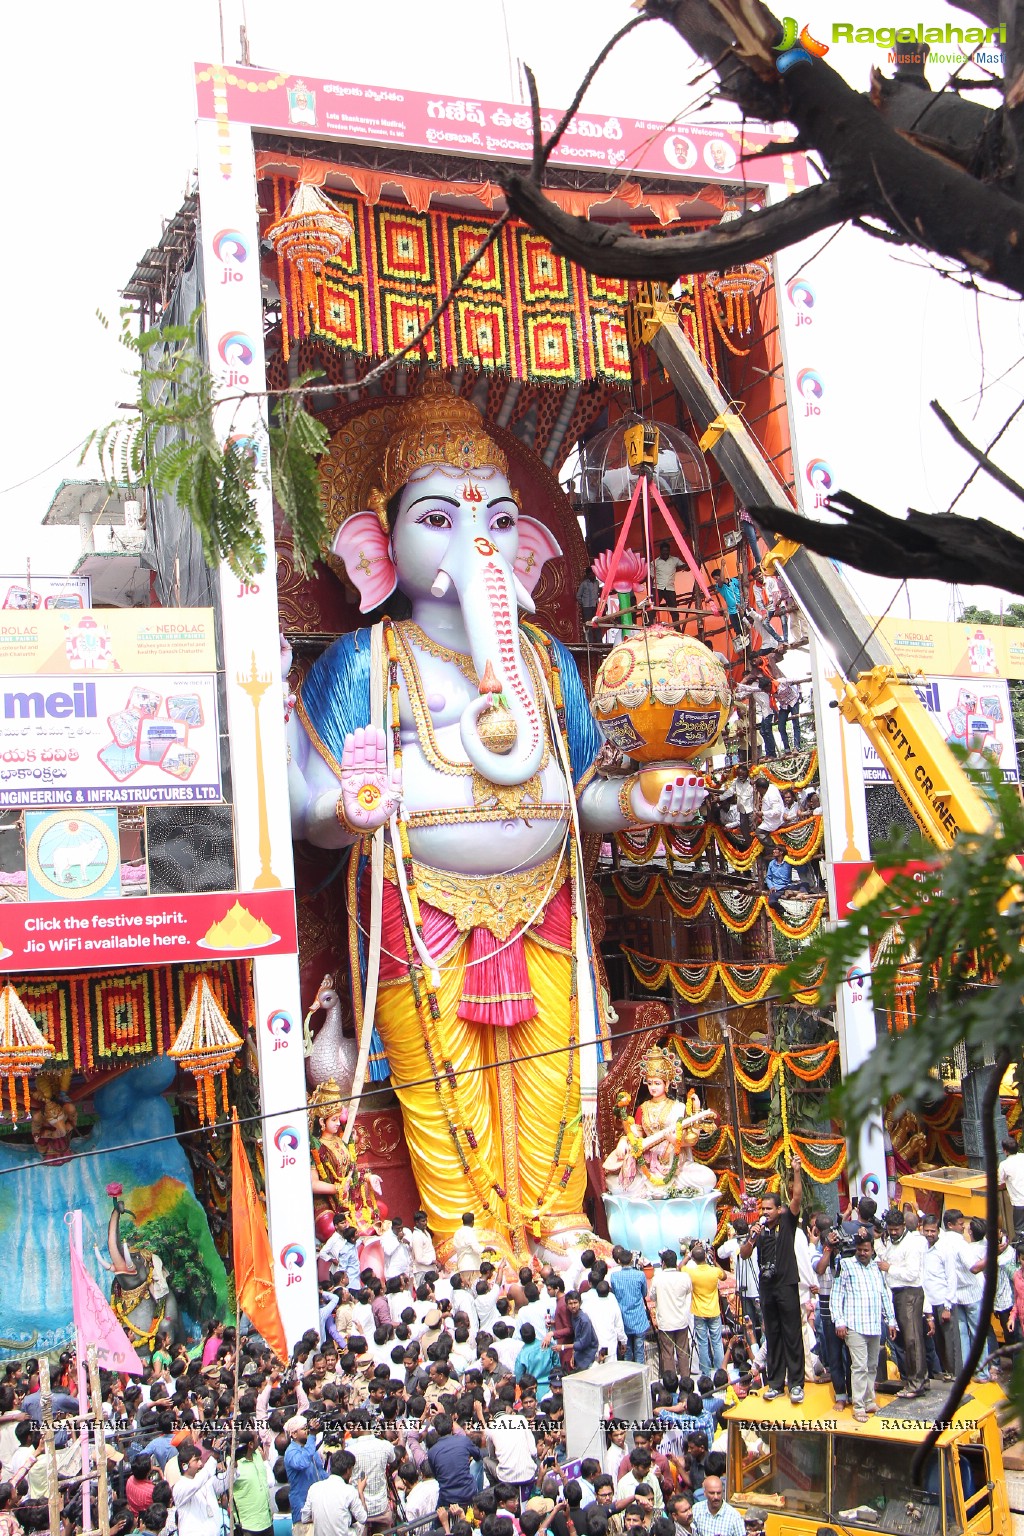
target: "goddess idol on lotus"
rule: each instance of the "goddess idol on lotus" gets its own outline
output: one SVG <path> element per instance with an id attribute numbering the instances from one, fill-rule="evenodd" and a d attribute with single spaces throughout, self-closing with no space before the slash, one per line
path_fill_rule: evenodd
<path id="1" fill-rule="evenodd" d="M 644 824 L 691 822 L 707 793 L 699 776 L 672 762 L 660 777 L 604 779 L 594 769 L 602 739 L 572 658 L 559 642 L 525 620 L 544 564 L 562 553 L 548 529 L 525 513 L 509 478 L 509 463 L 471 403 L 455 397 L 440 377 L 427 373 L 416 398 L 372 408 L 336 433 L 323 463 L 322 486 L 336 556 L 360 594 L 362 611 L 386 617 L 335 642 L 309 669 L 289 724 L 289 785 L 294 835 L 326 848 L 348 848 L 349 948 L 356 1020 L 372 1077 L 393 1079 L 417 1185 L 441 1254 L 468 1211 L 498 1250 L 520 1258 L 535 1250 L 557 1261 L 590 1237 L 582 1206 L 594 1133 L 600 1026 L 581 855 L 581 837 Z M 722 677 L 713 707 L 718 733 L 730 697 Z"/>

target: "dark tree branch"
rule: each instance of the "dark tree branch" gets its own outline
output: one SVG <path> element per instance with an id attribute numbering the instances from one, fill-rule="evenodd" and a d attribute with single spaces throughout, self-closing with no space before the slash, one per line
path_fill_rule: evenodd
<path id="1" fill-rule="evenodd" d="M 847 492 L 829 497 L 827 507 L 845 519 L 841 524 L 822 523 L 781 507 L 750 507 L 750 515 L 765 529 L 802 544 L 826 558 L 836 559 L 868 573 L 898 580 L 910 578 L 934 579 L 953 584 L 995 585 L 1024 596 L 1024 540 L 987 520 L 966 518 L 953 514 L 923 514 L 910 508 L 906 519 L 894 518 Z"/>
<path id="2" fill-rule="evenodd" d="M 967 170 L 973 170 L 980 143 L 995 116 L 991 110 L 972 101 L 966 101 L 952 91 L 925 92 L 902 81 L 888 79 L 875 69 L 871 81 L 871 99 L 882 118 L 896 131 L 907 135 L 918 146 L 941 156 Z"/>
<path id="3" fill-rule="evenodd" d="M 512 212 L 543 233 L 560 252 L 599 275 L 673 282 L 683 273 L 712 270 L 753 259 L 833 227 L 855 210 L 846 208 L 839 191 L 833 183 L 806 189 L 781 202 L 715 228 L 693 234 L 647 238 L 634 234 L 628 226 L 603 225 L 565 213 L 546 198 L 540 186 L 530 178 L 512 172 L 505 184 Z"/>
<path id="4" fill-rule="evenodd" d="M 936 143 L 923 148 L 903 125 L 911 109 L 894 94 L 891 106 L 901 125 L 893 126 L 868 95 L 854 90 L 823 59 L 810 59 L 780 76 L 773 48 L 781 36 L 781 24 L 759 0 L 717 0 L 713 9 L 701 0 L 647 0 L 646 13 L 665 19 L 720 76 L 722 93 L 737 101 L 748 118 L 794 124 L 800 141 L 820 154 L 830 180 L 786 201 L 796 208 L 792 223 L 776 221 L 784 205 L 747 214 L 728 225 L 728 244 L 718 244 L 716 230 L 686 237 L 656 236 L 648 241 L 564 214 L 545 199 L 538 178 L 511 171 L 505 183 L 511 209 L 546 236 L 558 250 L 604 276 L 671 279 L 686 271 L 705 271 L 733 261 L 766 256 L 820 229 L 831 205 L 836 221 L 872 217 L 921 248 L 1024 294 L 1024 207 L 1011 195 L 968 174 L 960 162 L 974 163 L 969 139 L 989 136 L 981 121 L 998 128 L 999 116 L 958 100 L 927 128 L 933 110 L 929 95 L 915 89 L 917 130 Z M 1003 0 L 1007 7 L 1024 10 L 1019 0 Z M 1001 162 L 997 145 L 989 158 Z"/>
<path id="5" fill-rule="evenodd" d="M 955 442 L 962 448 L 995 480 L 1019 499 L 1024 501 L 1024 488 L 990 460 L 985 452 L 972 443 L 956 425 L 948 414 L 936 400 L 931 400 L 930 406 Z"/>
<path id="6" fill-rule="evenodd" d="M 986 1248 L 983 1291 L 979 1312 L 981 1322 L 968 1354 L 942 1408 L 924 1441 L 915 1454 L 912 1465 L 912 1481 L 922 1488 L 927 1461 L 942 1432 L 942 1424 L 950 1421 L 963 1399 L 984 1351 L 997 1285 L 998 1259 L 999 1195 L 995 1119 L 1001 1080 L 1011 1061 L 1011 1050 L 1005 1049 L 998 1052 L 987 1083 L 980 1111 L 984 1165 L 986 1180 L 986 1224 L 988 1237 Z"/>

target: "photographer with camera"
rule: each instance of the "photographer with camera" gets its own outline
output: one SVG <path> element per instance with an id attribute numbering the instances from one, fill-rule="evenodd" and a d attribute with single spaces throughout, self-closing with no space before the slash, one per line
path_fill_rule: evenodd
<path id="1" fill-rule="evenodd" d="M 759 1295 L 767 1353 L 765 1401 L 779 1396 L 788 1384 L 791 1403 L 801 1403 L 804 1398 L 805 1360 L 799 1292 L 799 1274 L 795 1250 L 795 1239 L 802 1200 L 801 1163 L 795 1153 L 792 1160 L 792 1185 L 788 1206 L 783 1206 L 781 1195 L 771 1191 L 759 1201 L 759 1219 L 738 1251 L 743 1260 L 756 1251 L 759 1265 Z"/>
<path id="2" fill-rule="evenodd" d="M 822 1337 L 824 1342 L 824 1363 L 828 1369 L 837 1408 L 847 1407 L 850 1400 L 850 1360 L 846 1344 L 836 1333 L 831 1314 L 831 1295 L 841 1259 L 855 1257 L 855 1244 L 823 1213 L 815 1219 L 816 1246 L 812 1254 L 812 1266 L 818 1281 L 818 1306 Z"/>

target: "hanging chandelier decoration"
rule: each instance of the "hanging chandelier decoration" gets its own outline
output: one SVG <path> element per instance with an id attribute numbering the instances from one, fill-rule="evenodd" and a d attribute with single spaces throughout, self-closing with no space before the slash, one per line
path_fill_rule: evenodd
<path id="1" fill-rule="evenodd" d="M 706 287 L 711 299 L 712 314 L 724 339 L 723 327 L 731 332 L 739 332 L 741 337 L 750 335 L 752 322 L 751 307 L 770 279 L 771 273 L 770 264 L 767 259 L 755 259 L 718 271 L 708 271 L 705 279 Z M 742 215 L 736 203 L 728 203 L 719 223 L 733 222 Z"/>
<path id="2" fill-rule="evenodd" d="M 0 1118 L 3 1112 L 2 1080 L 6 1079 L 12 1123 L 18 1120 L 17 1087 L 20 1078 L 22 1084 L 25 1114 L 30 1114 L 29 1079 L 55 1051 L 53 1047 L 38 1027 L 12 985 L 7 983 L 0 992 Z"/>
<path id="3" fill-rule="evenodd" d="M 232 1027 L 215 997 L 207 977 L 201 976 L 195 986 L 184 1021 L 167 1054 L 196 1078 L 198 1115 L 201 1124 L 214 1124 L 217 1112 L 214 1079 L 219 1076 L 224 1113 L 228 1113 L 226 1071 L 244 1042 Z"/>
<path id="4" fill-rule="evenodd" d="M 352 222 L 316 186 L 300 181 L 281 217 L 266 230 L 265 237 L 277 254 L 282 308 L 282 347 L 284 358 L 288 358 L 291 345 L 312 330 L 311 318 L 321 317 L 324 303 L 323 281 L 326 262 L 346 258 L 351 252 L 354 233 Z"/>

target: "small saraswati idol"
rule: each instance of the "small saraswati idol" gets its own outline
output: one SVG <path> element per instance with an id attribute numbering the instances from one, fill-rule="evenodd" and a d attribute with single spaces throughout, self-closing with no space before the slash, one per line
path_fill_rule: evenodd
<path id="1" fill-rule="evenodd" d="M 669 1097 L 669 1089 L 681 1076 L 679 1059 L 663 1049 L 649 1051 L 644 1063 L 648 1099 L 631 1115 L 628 1095 L 622 1094 L 615 1110 L 622 1120 L 623 1133 L 604 1163 L 610 1191 L 603 1197 L 612 1240 L 653 1260 L 667 1247 L 677 1249 L 682 1238 L 711 1238 L 716 1228 L 717 1181 L 714 1171 L 694 1158 L 701 1127 L 717 1119 L 713 1111 L 702 1109 L 696 1093 L 691 1090 L 683 1101 Z"/>

